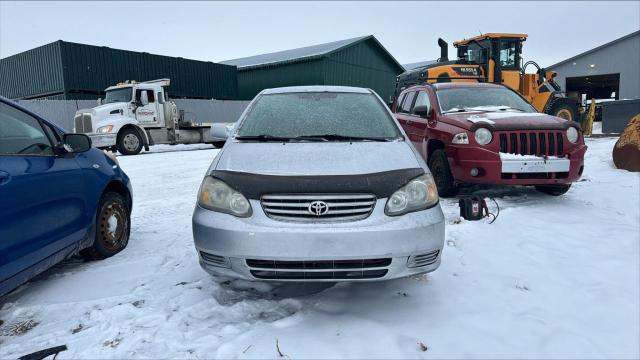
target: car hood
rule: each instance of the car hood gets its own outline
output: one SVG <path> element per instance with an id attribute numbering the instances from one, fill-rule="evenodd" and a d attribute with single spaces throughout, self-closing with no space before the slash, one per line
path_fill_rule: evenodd
<path id="1" fill-rule="evenodd" d="M 331 175 L 350 175 L 374 173 L 401 169 L 416 168 L 422 167 L 408 143 L 404 141 L 382 142 L 292 142 L 288 143 L 276 142 L 237 142 L 231 139 L 223 149 L 214 170 L 220 170 L 269 175 L 297 176 Z"/>
<path id="2" fill-rule="evenodd" d="M 125 113 L 129 104 L 125 102 L 118 102 L 116 103 L 112 103 L 100 105 L 93 108 L 83 109 L 78 110 L 76 113 L 90 113 L 94 116 L 103 117 L 109 116 L 112 111 L 117 110 L 123 110 Z"/>
<path id="3" fill-rule="evenodd" d="M 490 128 L 494 130 L 513 130 L 536 129 L 565 129 L 570 126 L 571 122 L 564 119 L 541 113 L 531 113 L 509 112 L 498 111 L 496 112 L 483 112 L 453 113 L 444 115 L 440 118 L 445 121 L 469 130 L 473 130 L 481 126 Z"/>

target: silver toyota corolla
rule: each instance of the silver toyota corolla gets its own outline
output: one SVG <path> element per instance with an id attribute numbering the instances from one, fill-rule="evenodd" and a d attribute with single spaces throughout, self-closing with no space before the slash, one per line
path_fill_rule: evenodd
<path id="1" fill-rule="evenodd" d="M 432 271 L 439 267 L 445 234 L 444 216 L 438 202 L 437 189 L 426 165 L 381 99 L 370 89 L 346 87 L 310 86 L 269 89 L 258 94 L 245 111 L 230 134 L 226 144 L 213 161 L 201 185 L 193 217 L 193 235 L 201 266 L 210 273 L 253 280 L 284 281 L 356 281 L 389 279 Z M 217 136 L 227 136 L 226 128 L 213 127 Z"/>

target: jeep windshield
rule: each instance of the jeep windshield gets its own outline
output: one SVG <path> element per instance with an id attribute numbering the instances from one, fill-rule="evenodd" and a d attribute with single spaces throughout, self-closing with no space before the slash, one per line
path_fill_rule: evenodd
<path id="1" fill-rule="evenodd" d="M 299 93 L 282 93 L 261 95 L 254 103 L 240 126 L 236 135 L 236 140 L 271 141 L 389 141 L 401 139 L 401 134 L 392 117 L 375 95 L 367 93 L 327 92 L 301 92 Z"/>
<path id="2" fill-rule="evenodd" d="M 106 94 L 104 102 L 106 104 L 110 103 L 123 102 L 130 102 L 132 98 L 132 89 L 133 88 L 129 87 L 122 88 L 116 89 L 106 91 Z"/>
<path id="3" fill-rule="evenodd" d="M 503 87 L 479 88 L 460 88 L 438 89 L 436 92 L 442 114 L 457 112 L 469 112 L 478 111 L 485 112 L 502 111 L 506 112 L 508 111 L 532 113 L 537 111 L 531 105 L 518 95 L 512 91 Z"/>

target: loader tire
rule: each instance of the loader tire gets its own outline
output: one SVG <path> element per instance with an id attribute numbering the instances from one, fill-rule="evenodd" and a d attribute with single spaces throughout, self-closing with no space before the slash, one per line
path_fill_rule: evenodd
<path id="1" fill-rule="evenodd" d="M 547 113 L 553 116 L 559 117 L 571 121 L 580 121 L 579 116 L 577 104 L 573 100 L 566 98 L 555 98 L 549 107 Z"/>
<path id="2" fill-rule="evenodd" d="M 117 136 L 116 147 L 122 155 L 135 155 L 139 153 L 142 149 L 144 145 L 143 140 L 138 131 L 132 128 L 127 128 L 120 131 Z"/>
<path id="3" fill-rule="evenodd" d="M 448 159 L 444 150 L 438 149 L 433 152 L 429 157 L 429 163 L 428 161 L 429 168 L 434 178 L 438 191 L 439 196 L 444 197 L 454 197 L 458 192 L 458 187 L 455 182 L 449 166 Z"/>

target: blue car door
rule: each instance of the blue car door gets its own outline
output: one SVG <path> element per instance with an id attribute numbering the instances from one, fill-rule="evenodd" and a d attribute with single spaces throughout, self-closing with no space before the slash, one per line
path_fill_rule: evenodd
<path id="1" fill-rule="evenodd" d="M 86 203 L 82 171 L 72 154 L 55 155 L 54 144 L 60 141 L 60 134 L 52 127 L 18 108 L 0 101 L 0 290 L 4 282 L 15 282 L 16 278 L 22 278 L 27 273 L 37 272 L 45 268 L 51 260 L 64 254 L 70 247 L 85 236 L 89 218 L 86 214 Z"/>

